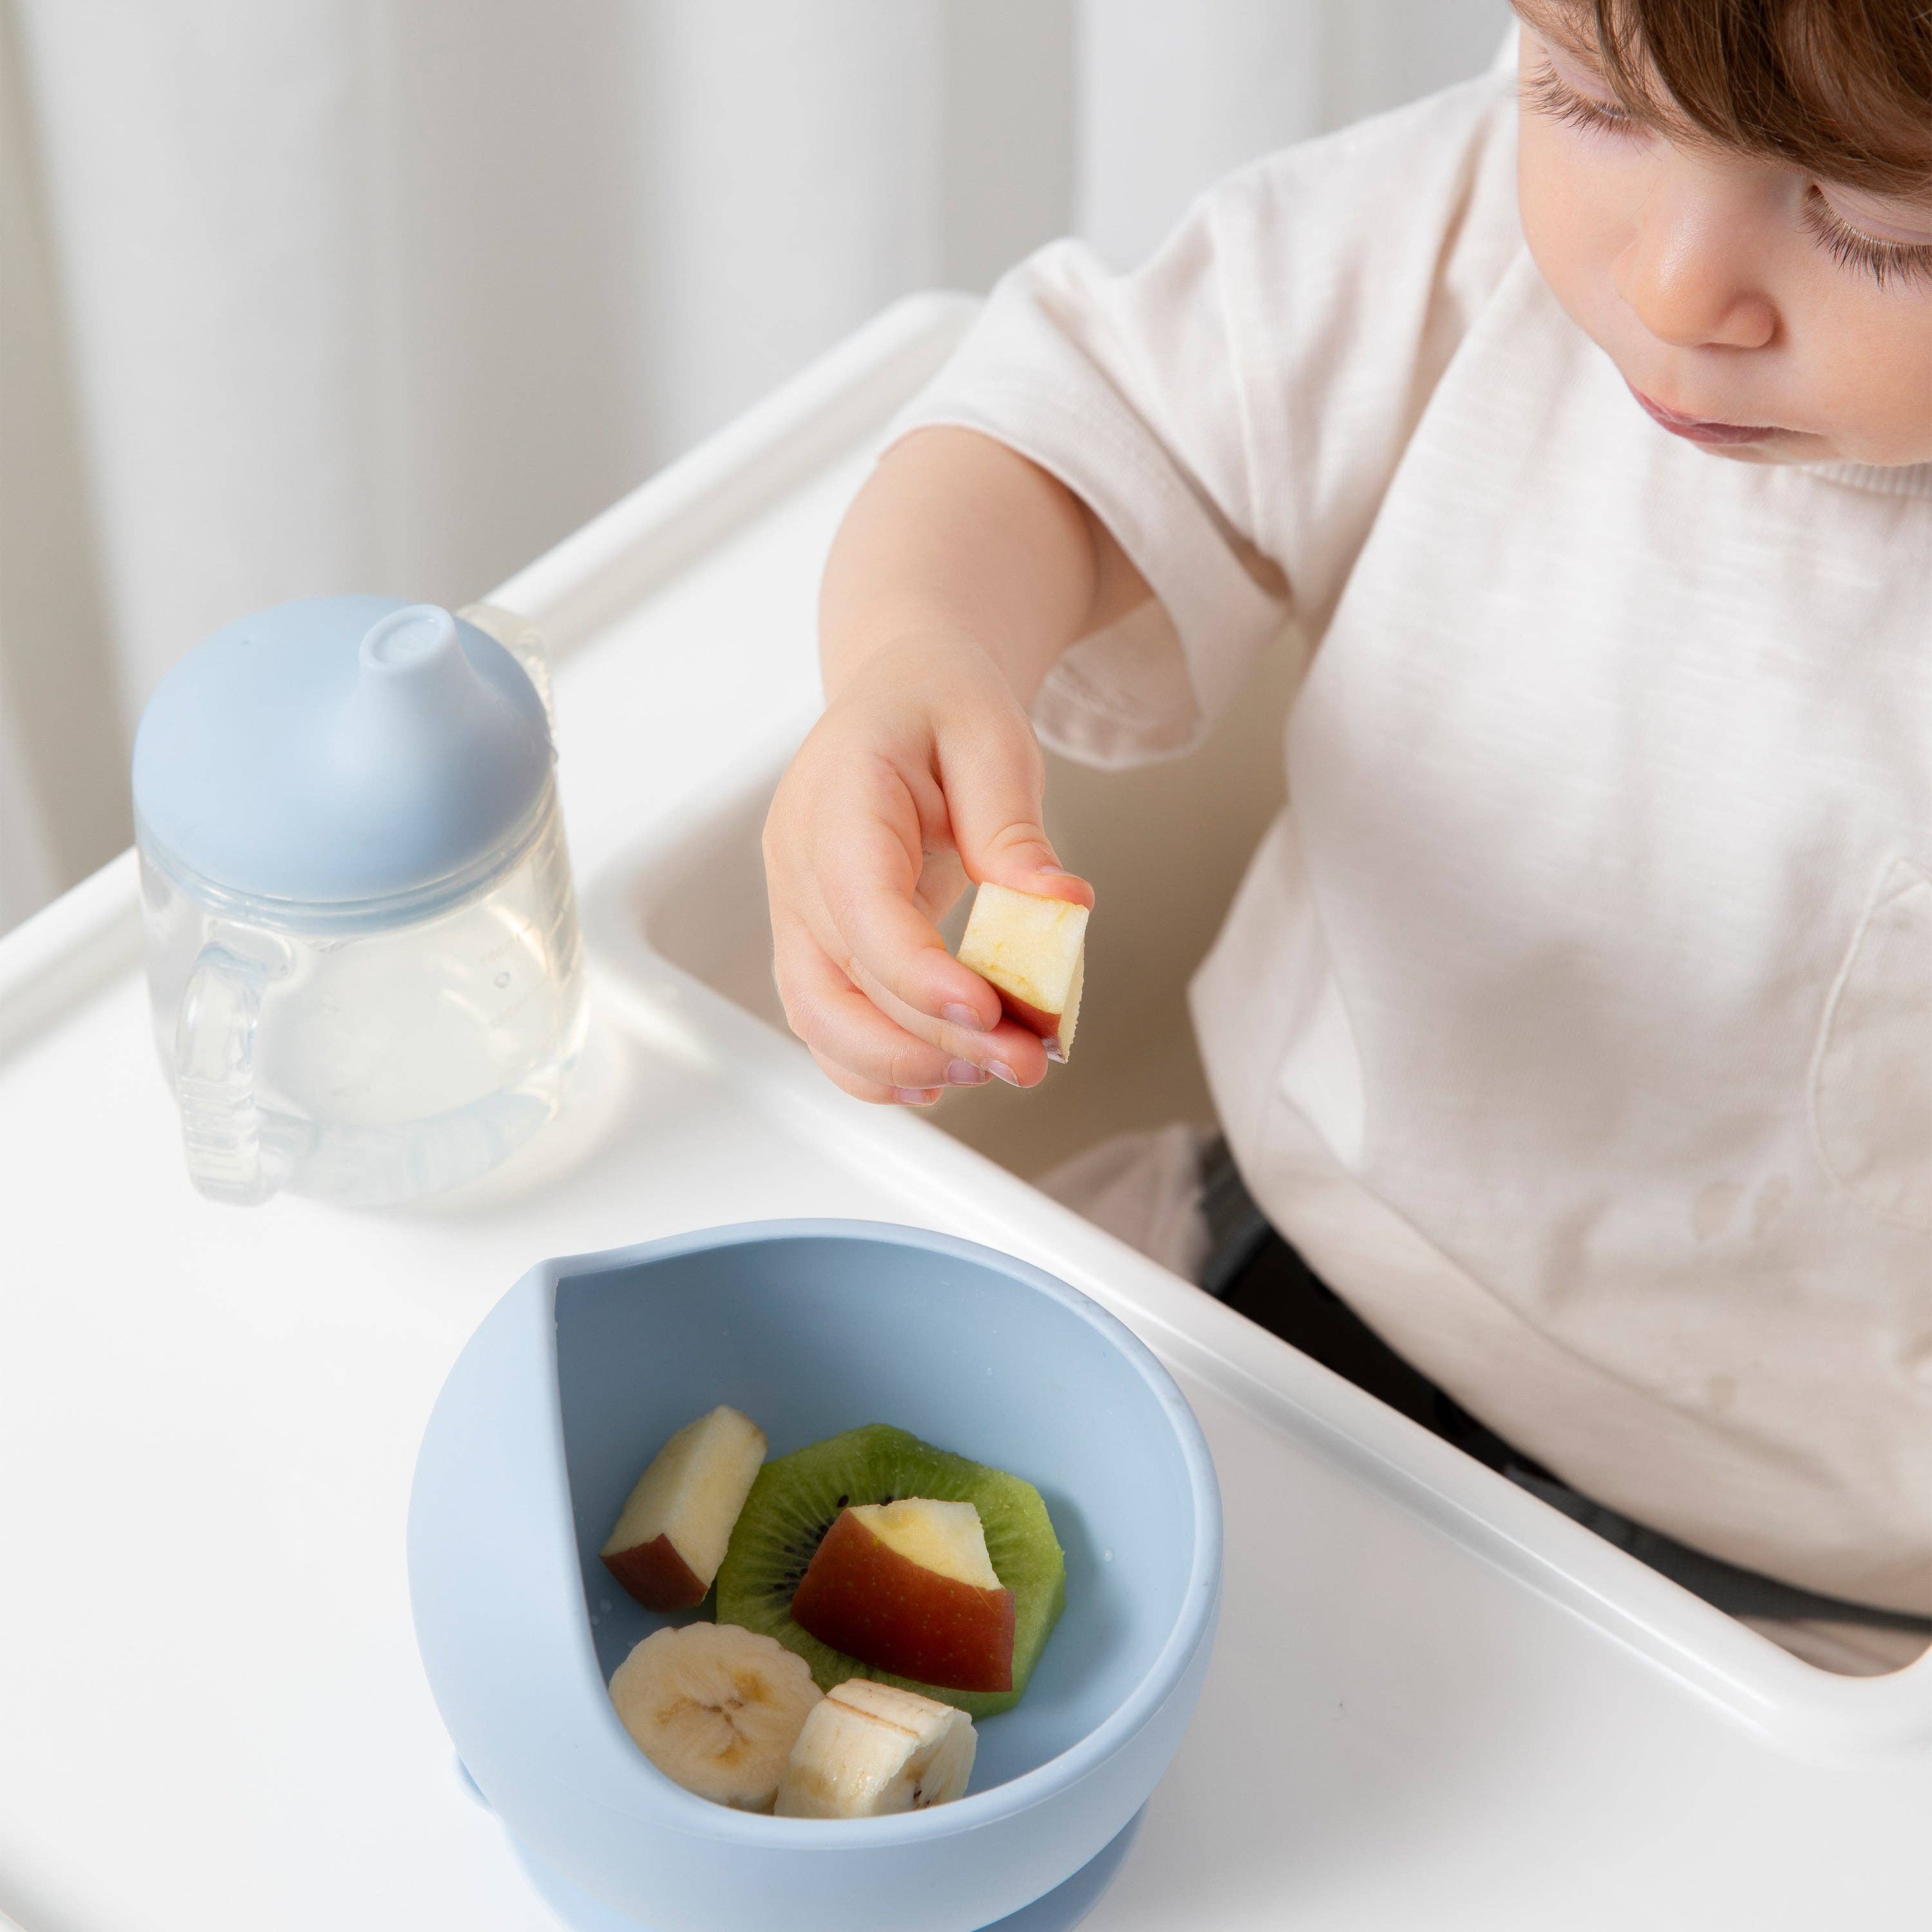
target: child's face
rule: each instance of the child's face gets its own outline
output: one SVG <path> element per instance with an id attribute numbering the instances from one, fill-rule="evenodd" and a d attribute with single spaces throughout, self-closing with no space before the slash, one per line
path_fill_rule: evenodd
<path id="1" fill-rule="evenodd" d="M 1533 259 L 1567 313 L 1609 355 L 1642 406 L 1664 426 L 1717 453 L 1755 462 L 1854 461 L 1893 466 L 1932 460 L 1932 200 L 1892 200 L 1814 180 L 1780 164 L 1648 128 L 1620 109 L 1585 38 L 1568 30 L 1562 8 L 1525 2 L 1520 188 L 1522 218 Z"/>

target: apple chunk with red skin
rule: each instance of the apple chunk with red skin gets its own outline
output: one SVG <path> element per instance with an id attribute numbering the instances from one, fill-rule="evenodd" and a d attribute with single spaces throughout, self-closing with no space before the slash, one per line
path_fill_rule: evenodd
<path id="1" fill-rule="evenodd" d="M 1042 1038 L 1051 1059 L 1064 1061 L 1072 1044 L 1084 980 L 1084 944 L 1090 908 L 1072 902 L 1027 894 L 991 882 L 980 884 L 956 957 L 994 987 L 1009 1016 Z"/>
<path id="2" fill-rule="evenodd" d="M 724 1558 L 730 1534 L 765 1456 L 768 1442 L 763 1431 L 740 1412 L 722 1405 L 677 1431 L 669 1438 L 636 1483 L 601 1554 L 609 1572 L 644 1608 L 664 1612 L 694 1608 L 703 1600 Z"/>
<path id="3" fill-rule="evenodd" d="M 820 1542 L 791 1600 L 791 1618 L 811 1635 L 868 1666 L 938 1688 L 996 1693 L 1011 1690 L 1015 1628 L 1014 1593 L 1001 1586 L 989 1558 L 977 1510 L 971 1502 L 906 1498 L 886 1504 L 855 1505 L 842 1510 Z"/>

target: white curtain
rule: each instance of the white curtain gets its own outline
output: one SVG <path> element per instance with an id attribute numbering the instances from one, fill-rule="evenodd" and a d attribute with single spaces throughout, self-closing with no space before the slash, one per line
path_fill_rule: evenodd
<path id="1" fill-rule="evenodd" d="M 1124 259 L 1148 247 L 1199 185 L 1246 156 L 1475 70 L 1506 19 L 1503 0 L 0 0 L 0 928 L 125 843 L 128 734 L 154 682 L 184 647 L 233 615 L 286 597 L 355 587 L 457 602 L 474 596 L 902 292 L 938 282 L 978 288 L 1037 242 L 1076 225 Z"/>

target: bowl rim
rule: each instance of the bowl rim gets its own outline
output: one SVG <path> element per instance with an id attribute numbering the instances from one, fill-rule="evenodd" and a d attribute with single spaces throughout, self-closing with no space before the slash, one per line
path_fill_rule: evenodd
<path id="1" fill-rule="evenodd" d="M 1034 1264 L 981 1243 L 904 1224 L 860 1219 L 810 1217 L 756 1220 L 689 1232 L 632 1246 L 547 1260 L 531 1271 L 543 1280 L 554 1318 L 546 1324 L 552 1355 L 550 1387 L 561 1395 L 556 1372 L 556 1296 L 564 1278 L 608 1272 L 714 1250 L 794 1240 L 859 1240 L 914 1246 L 989 1267 L 1054 1301 L 1105 1338 L 1153 1394 L 1167 1420 L 1186 1474 L 1196 1533 L 1174 1622 L 1143 1675 L 1104 1719 L 1058 1754 L 1018 1776 L 948 1804 L 884 1818 L 833 1820 L 782 1818 L 734 1810 L 684 1790 L 636 1749 L 611 1705 L 592 1639 L 587 1598 L 581 1636 L 609 1726 L 632 1753 L 655 1801 L 670 1806 L 664 1826 L 748 1849 L 837 1851 L 904 1846 L 992 1826 L 1073 1786 L 1104 1765 L 1146 1726 L 1180 1686 L 1202 1646 L 1211 1639 L 1219 1608 L 1222 1556 L 1222 1519 L 1218 1481 L 1210 1451 L 1197 1418 L 1172 1374 L 1127 1324 L 1089 1296 Z"/>

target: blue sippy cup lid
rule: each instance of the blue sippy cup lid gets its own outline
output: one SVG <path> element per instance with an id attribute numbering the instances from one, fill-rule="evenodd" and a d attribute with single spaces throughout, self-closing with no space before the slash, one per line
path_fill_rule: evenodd
<path id="1" fill-rule="evenodd" d="M 290 602 L 237 621 L 191 649 L 164 676 L 140 722 L 133 755 L 133 802 L 144 842 L 169 868 L 250 897 L 326 906 L 405 896 L 466 872 L 503 844 L 537 806 L 552 768 L 553 750 L 544 704 L 524 670 L 501 644 L 438 607 L 369 596 L 343 596 Z"/>

